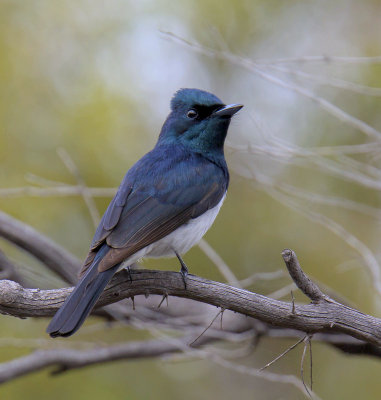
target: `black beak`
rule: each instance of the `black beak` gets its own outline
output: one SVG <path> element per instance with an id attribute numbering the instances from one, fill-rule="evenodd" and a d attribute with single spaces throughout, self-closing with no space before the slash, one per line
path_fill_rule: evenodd
<path id="1" fill-rule="evenodd" d="M 215 116 L 224 116 L 231 117 L 240 110 L 243 106 L 242 104 L 229 104 L 231 105 L 227 105 L 217 110 L 212 114 Z"/>

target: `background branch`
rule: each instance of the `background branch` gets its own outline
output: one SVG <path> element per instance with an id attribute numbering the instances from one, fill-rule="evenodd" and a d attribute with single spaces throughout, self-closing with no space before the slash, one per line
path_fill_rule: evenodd
<path id="1" fill-rule="evenodd" d="M 72 284 L 77 281 L 77 272 L 80 268 L 80 264 L 79 260 L 63 248 L 28 225 L 23 223 L 0 211 L 0 236 L 15 245 L 21 248 L 29 253 L 46 265 L 59 276 L 63 278 L 67 282 Z"/>
<path id="2" fill-rule="evenodd" d="M 0 250 L 0 279 L 6 279 L 15 281 L 21 284 L 21 285 L 29 287 L 28 284 L 27 280 L 18 272 L 16 266 L 6 257 L 4 253 Z"/>
<path id="3" fill-rule="evenodd" d="M 122 360 L 130 360 L 166 356 L 180 352 L 185 352 L 194 357 L 198 357 L 206 359 L 226 368 L 234 370 L 273 382 L 280 382 L 293 385 L 302 392 L 304 392 L 303 384 L 299 379 L 292 375 L 284 375 L 268 372 L 264 372 L 254 368 L 247 367 L 234 363 L 208 351 L 202 350 L 196 350 L 188 346 L 189 341 L 191 340 L 191 336 L 185 336 L 179 339 L 169 338 L 171 339 L 151 340 L 126 343 L 112 346 L 80 351 L 76 350 L 61 349 L 51 350 L 39 350 L 29 355 L 0 365 L 0 383 L 4 383 L 32 372 L 36 372 L 48 367 L 55 366 L 51 374 L 58 374 L 69 370 L 81 368 L 97 364 Z M 211 339 L 206 334 L 202 341 L 203 345 Z M 315 395 L 312 391 L 312 395 L 314 399 L 320 399 Z"/>

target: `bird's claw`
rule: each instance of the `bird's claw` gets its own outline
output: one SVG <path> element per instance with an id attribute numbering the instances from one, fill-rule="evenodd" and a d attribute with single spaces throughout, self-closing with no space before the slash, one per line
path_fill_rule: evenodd
<path id="1" fill-rule="evenodd" d="M 180 273 L 182 277 L 184 284 L 185 291 L 187 288 L 187 284 L 186 280 L 187 282 L 188 273 L 188 269 L 185 264 L 181 264 L 181 268 Z"/>
<path id="2" fill-rule="evenodd" d="M 181 265 L 181 268 L 180 273 L 182 277 L 184 284 L 185 291 L 187 288 L 187 284 L 186 282 L 188 274 L 188 269 L 185 263 L 182 259 L 178 252 L 174 250 L 175 253 Z"/>

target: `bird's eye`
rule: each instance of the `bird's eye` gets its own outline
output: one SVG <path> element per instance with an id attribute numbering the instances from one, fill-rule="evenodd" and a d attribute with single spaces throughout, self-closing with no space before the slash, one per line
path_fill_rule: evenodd
<path id="1" fill-rule="evenodd" d="M 198 114 L 196 110 L 192 109 L 190 109 L 187 114 L 187 117 L 191 119 L 193 119 L 197 118 Z"/>

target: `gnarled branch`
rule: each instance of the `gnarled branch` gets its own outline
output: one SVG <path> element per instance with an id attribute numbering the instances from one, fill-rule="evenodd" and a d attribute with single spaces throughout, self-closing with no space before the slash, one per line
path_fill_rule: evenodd
<path id="1" fill-rule="evenodd" d="M 236 321 L 232 324 L 230 332 L 251 332 L 258 340 L 262 334 L 278 337 L 296 336 L 298 331 L 315 333 L 315 339 L 326 342 L 347 353 L 365 353 L 380 357 L 381 331 L 381 320 L 362 313 L 335 301 L 323 293 L 303 272 L 293 251 L 285 250 L 282 254 L 293 280 L 302 291 L 314 301 L 307 305 L 293 305 L 224 284 L 189 275 L 186 290 L 179 273 L 166 271 L 131 270 L 132 283 L 124 270 L 117 273 L 97 303 L 97 308 L 123 299 L 141 294 L 161 294 L 186 298 L 227 309 L 255 318 L 264 322 L 265 333 L 259 332 L 245 320 L 246 324 Z M 31 354 L 5 363 L 0 364 L 0 383 L 52 366 L 56 366 L 55 373 L 101 363 L 119 360 L 162 356 L 190 350 L 189 343 L 193 336 L 185 335 L 178 339 L 135 342 L 88 350 L 38 350 Z M 16 282 L 5 280 L 0 282 L 0 313 L 23 317 L 32 316 L 39 317 L 52 315 L 60 306 L 73 288 L 50 290 L 26 289 Z M 213 330 L 205 333 L 197 342 L 197 346 L 219 338 Z M 300 382 L 294 377 L 289 383 L 299 386 Z M 269 328 L 272 324 L 283 329 Z M 274 379 L 274 373 L 270 376 L 264 379 Z M 261 373 L 255 369 L 256 374 Z"/>
<path id="2" fill-rule="evenodd" d="M 334 301 L 327 296 L 320 300 L 313 303 L 304 305 L 298 304 L 293 307 L 288 303 L 276 300 L 252 292 L 209 280 L 190 274 L 187 281 L 187 289 L 185 289 L 180 274 L 176 272 L 149 270 L 131 270 L 132 283 L 124 270 L 117 273 L 98 301 L 97 307 L 114 303 L 122 299 L 140 295 L 163 294 L 186 298 L 194 300 L 237 312 L 257 319 L 275 326 L 294 329 L 309 333 L 324 332 L 344 333 L 356 338 L 381 347 L 381 320 Z M 0 282 L 0 313 L 21 317 L 33 317 L 51 316 L 56 312 L 72 289 L 68 288 L 52 290 L 24 289 L 21 285 L 14 282 L 5 280 Z"/>

